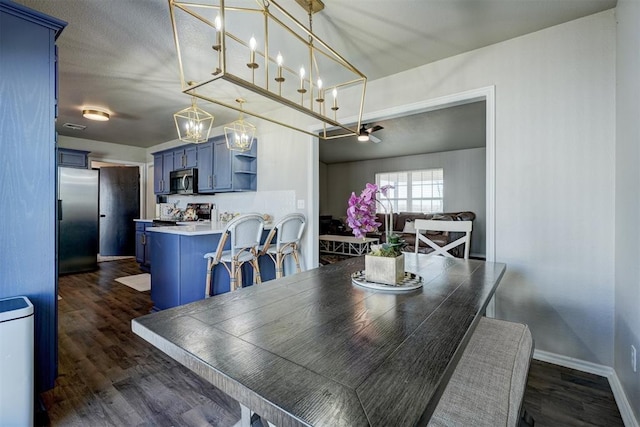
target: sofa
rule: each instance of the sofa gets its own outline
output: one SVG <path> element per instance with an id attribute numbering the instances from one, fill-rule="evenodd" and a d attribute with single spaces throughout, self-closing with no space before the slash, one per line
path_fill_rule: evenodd
<path id="1" fill-rule="evenodd" d="M 412 224 L 415 219 L 428 219 L 448 221 L 473 221 L 475 218 L 475 213 L 467 211 L 460 212 L 438 213 L 426 213 L 406 212 L 394 213 L 391 220 L 391 230 L 394 234 L 398 234 L 406 243 L 405 252 L 414 252 L 416 239 L 415 233 L 415 229 Z M 353 235 L 352 230 L 347 226 L 346 217 L 339 219 L 328 217 L 321 218 L 326 227 L 321 227 L 321 234 L 330 234 Z M 440 246 L 444 246 L 460 237 L 462 233 L 455 233 L 427 231 L 430 239 Z M 386 240 L 384 214 L 377 214 L 377 221 L 382 224 L 379 228 L 379 232 L 368 233 L 367 237 L 379 238 L 382 243 Z M 449 252 L 456 257 L 462 257 L 464 252 L 464 246 L 458 246 Z M 429 253 L 434 250 L 424 243 L 420 241 L 419 250 L 420 253 Z"/>

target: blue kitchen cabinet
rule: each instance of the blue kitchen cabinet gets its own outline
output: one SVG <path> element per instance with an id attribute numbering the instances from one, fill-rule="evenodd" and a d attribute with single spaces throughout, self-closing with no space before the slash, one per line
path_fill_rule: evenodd
<path id="1" fill-rule="evenodd" d="M 213 192 L 213 142 L 207 142 L 197 145 L 197 156 L 198 178 L 198 190 L 200 193 Z"/>
<path id="2" fill-rule="evenodd" d="M 151 232 L 151 275 L 152 279 L 151 296 L 153 303 L 153 310 L 158 311 L 199 300 L 204 299 L 207 261 L 204 257 L 205 253 L 214 251 L 218 244 L 221 234 L 212 234 L 192 236 L 188 236 L 158 232 Z M 229 276 L 224 267 L 215 268 L 212 281 L 214 294 L 229 292 Z"/>
<path id="3" fill-rule="evenodd" d="M 0 98 L 0 157 L 2 161 L 2 177 L 10 177 L 0 188 L 0 198 L 11 201 L 11 205 L 25 208 L 7 209 L 4 213 L 4 224 L 0 249 L 0 299 L 24 295 L 34 304 L 34 377 L 36 394 L 53 388 L 58 368 L 57 299 L 57 226 L 55 106 L 56 70 L 55 41 L 67 23 L 6 0 L 0 0 Z M 29 224 L 25 228 L 15 224 Z"/>
<path id="4" fill-rule="evenodd" d="M 174 161 L 174 151 L 164 151 L 162 152 L 154 153 L 154 194 L 170 194 L 170 172 L 173 171 Z"/>
<path id="5" fill-rule="evenodd" d="M 191 168 L 195 168 L 197 165 L 197 147 L 194 145 L 187 145 L 173 150 L 173 170 L 177 170 Z"/>
<path id="6" fill-rule="evenodd" d="M 147 233 L 147 228 L 152 227 L 153 225 L 152 221 L 137 221 L 136 224 L 135 249 L 135 256 L 136 260 L 140 265 L 141 270 L 148 272 L 150 271 L 151 248 L 150 241 L 151 233 Z"/>
<path id="7" fill-rule="evenodd" d="M 232 178 L 231 159 L 232 157 L 231 152 L 226 145 L 225 136 L 214 138 L 213 143 L 214 148 L 213 159 L 213 174 L 214 178 L 213 189 L 216 192 L 224 192 L 232 190 Z"/>
<path id="8" fill-rule="evenodd" d="M 198 235 L 189 235 L 150 231 L 151 239 L 151 296 L 153 303 L 153 310 L 158 311 L 200 300 L 205 298 L 207 260 L 203 257 L 205 253 L 215 251 L 217 247 L 222 234 L 218 233 Z M 225 267 L 220 264 L 213 268 L 212 279 L 212 289 L 213 295 L 229 292 L 230 288 L 230 280 L 229 275 Z M 262 280 L 267 281 L 275 278 L 275 268 L 273 262 L 264 255 L 259 261 L 262 274 Z M 251 286 L 253 279 L 253 274 L 251 266 L 247 262 L 243 267 L 243 286 Z M 264 242 L 270 230 L 264 230 L 261 241 Z M 230 242 L 226 241 L 225 249 L 230 249 Z"/>
<path id="9" fill-rule="evenodd" d="M 89 167 L 88 162 L 88 157 L 89 151 L 71 149 L 61 148 L 57 148 L 57 166 L 62 167 L 67 167 L 87 169 Z"/>
<path id="10" fill-rule="evenodd" d="M 213 173 L 214 179 L 213 192 L 225 192 L 256 191 L 257 187 L 257 142 L 255 139 L 251 150 L 244 152 L 232 151 L 227 148 L 224 136 L 213 138 Z"/>
<path id="11" fill-rule="evenodd" d="M 233 152 L 231 160 L 232 164 L 232 170 L 233 174 L 232 178 L 233 182 L 232 186 L 234 191 L 256 191 L 257 187 L 257 143 L 255 139 L 251 150 L 246 152 Z"/>

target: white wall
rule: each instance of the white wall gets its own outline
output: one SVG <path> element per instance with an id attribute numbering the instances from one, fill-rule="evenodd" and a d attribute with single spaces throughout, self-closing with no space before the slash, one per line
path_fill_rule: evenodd
<path id="1" fill-rule="evenodd" d="M 529 323 L 538 349 L 610 366 L 613 362 L 613 234 L 609 228 L 595 226 L 605 218 L 611 218 L 614 202 L 615 26 L 613 11 L 608 11 L 431 64 L 372 83 L 368 87 L 368 108 L 375 109 L 390 103 L 399 105 L 491 85 L 496 88 L 496 260 L 507 263 L 507 272 L 497 293 L 497 316 Z"/>
<path id="2" fill-rule="evenodd" d="M 496 89 L 496 260 L 508 263 L 507 272 L 497 293 L 497 316 L 529 323 L 538 349 L 609 366 L 613 365 L 614 265 L 614 234 L 610 227 L 597 226 L 612 217 L 614 207 L 615 91 L 615 23 L 613 11 L 607 11 L 368 83 L 365 111 L 376 111 L 494 85 Z M 298 198 L 317 204 L 318 160 L 316 143 L 310 144 L 311 137 L 281 128 L 261 138 L 264 144 L 277 150 L 259 161 L 260 174 L 267 170 L 266 178 L 270 188 L 294 188 Z M 317 254 L 317 243 L 308 241 L 307 253 Z"/>
<path id="3" fill-rule="evenodd" d="M 472 236 L 471 254 L 484 256 L 486 239 L 485 226 L 486 215 L 485 182 L 486 173 L 485 169 L 486 157 L 484 148 L 473 149 L 372 160 L 332 164 L 326 165 L 325 199 L 320 199 L 323 214 L 330 214 L 338 218 L 346 216 L 347 202 L 351 192 L 359 193 L 368 182 L 375 182 L 375 174 L 381 172 L 389 172 L 436 168 L 444 168 L 444 212 L 471 211 L 476 214 Z M 322 194 L 323 185 L 321 184 L 320 189 Z"/>
<path id="4" fill-rule="evenodd" d="M 640 57 L 637 50 L 640 45 L 640 2 L 629 0 L 619 0 L 616 13 L 618 24 L 616 77 L 617 81 L 616 101 L 616 147 L 615 262 L 616 291 L 615 296 L 615 370 L 635 413 L 636 419 L 640 419 L 640 353 L 638 355 L 638 372 L 633 372 L 631 368 L 630 348 L 631 344 L 640 352 L 640 248 L 638 244 L 640 237 L 639 217 L 640 207 L 640 123 L 637 116 L 640 109 Z"/>

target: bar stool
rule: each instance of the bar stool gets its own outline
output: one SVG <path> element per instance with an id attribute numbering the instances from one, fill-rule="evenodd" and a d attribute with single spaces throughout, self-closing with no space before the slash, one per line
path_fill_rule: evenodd
<path id="1" fill-rule="evenodd" d="M 284 274 L 283 264 L 287 255 L 292 255 L 295 261 L 297 273 L 301 272 L 299 257 L 299 248 L 300 242 L 306 223 L 306 219 L 304 215 L 295 213 L 284 216 L 273 228 L 270 232 L 263 247 L 260 252 L 260 255 L 268 255 L 275 264 L 276 278 L 281 278 Z M 271 245 L 275 236 L 275 246 Z"/>
<path id="2" fill-rule="evenodd" d="M 242 287 L 241 267 L 246 262 L 250 263 L 254 270 L 254 284 L 261 283 L 259 266 L 257 261 L 258 249 L 262 235 L 264 223 L 262 215 L 253 213 L 241 215 L 228 222 L 226 227 L 222 234 L 216 251 L 204 254 L 204 258 L 208 260 L 206 282 L 205 297 L 209 297 L 211 290 L 211 279 L 213 268 L 220 263 L 227 269 L 230 279 L 230 291 L 234 291 L 238 287 Z M 230 240 L 230 250 L 223 250 L 228 239 Z"/>

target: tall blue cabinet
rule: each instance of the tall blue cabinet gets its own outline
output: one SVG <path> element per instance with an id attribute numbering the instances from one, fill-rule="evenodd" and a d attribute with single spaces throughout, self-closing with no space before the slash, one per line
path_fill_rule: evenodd
<path id="1" fill-rule="evenodd" d="M 0 227 L 0 298 L 22 295 L 28 297 L 34 305 L 35 321 L 35 388 L 39 392 L 53 388 L 57 372 L 57 274 L 56 243 L 56 137 L 54 123 L 57 111 L 57 77 L 55 41 L 67 23 L 6 0 L 0 0 L 0 156 L 2 163 L 0 170 L 0 199 L 7 204 Z"/>

